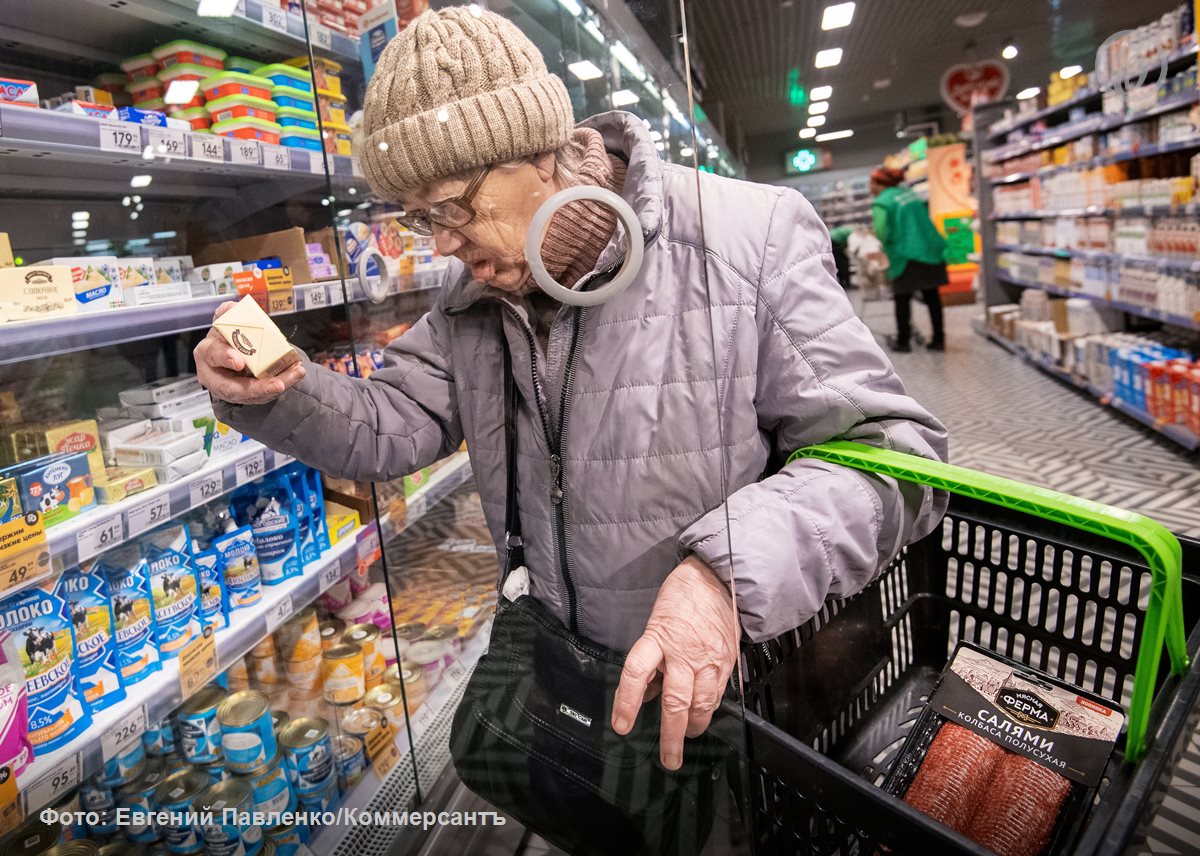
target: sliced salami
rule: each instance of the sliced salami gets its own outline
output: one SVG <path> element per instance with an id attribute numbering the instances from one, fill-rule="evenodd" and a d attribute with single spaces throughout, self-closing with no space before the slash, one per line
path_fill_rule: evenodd
<path id="1" fill-rule="evenodd" d="M 971 821 L 966 833 L 971 839 L 1003 856 L 1039 856 L 1047 846 L 1061 807 L 1071 787 L 1070 781 L 1032 760 L 1016 754 L 1003 752 L 1004 758 L 996 768 L 985 800 Z"/>
<path id="2" fill-rule="evenodd" d="M 993 742 L 953 723 L 947 723 L 940 729 L 904 797 L 906 802 L 951 829 L 966 834 L 972 818 L 982 803 L 992 784 L 994 770 L 1007 753 Z"/>

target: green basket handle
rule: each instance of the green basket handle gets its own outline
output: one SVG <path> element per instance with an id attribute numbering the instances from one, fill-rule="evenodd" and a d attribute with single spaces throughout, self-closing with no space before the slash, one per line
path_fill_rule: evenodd
<path id="1" fill-rule="evenodd" d="M 905 453 L 852 442 L 838 441 L 799 449 L 788 459 L 814 458 L 975 498 L 1089 532 L 1133 547 L 1141 553 L 1152 573 L 1152 583 L 1138 656 L 1128 722 L 1126 759 L 1135 763 L 1145 756 L 1149 714 L 1164 641 L 1169 654 L 1173 674 L 1181 674 L 1189 667 L 1182 607 L 1182 551 L 1177 538 L 1164 526 L 1141 514 L 1060 493 L 1055 491 Z"/>

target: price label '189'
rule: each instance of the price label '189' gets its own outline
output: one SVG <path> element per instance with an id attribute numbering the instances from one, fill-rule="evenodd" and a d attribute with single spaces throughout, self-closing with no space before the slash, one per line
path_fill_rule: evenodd
<path id="1" fill-rule="evenodd" d="M 257 140 L 248 140 L 232 139 L 231 144 L 231 162 L 246 165 L 260 165 L 262 161 L 261 147 Z"/>

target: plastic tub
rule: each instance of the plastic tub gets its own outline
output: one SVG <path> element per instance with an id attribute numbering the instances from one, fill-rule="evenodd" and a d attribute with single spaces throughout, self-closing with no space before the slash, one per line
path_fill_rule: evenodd
<path id="1" fill-rule="evenodd" d="M 271 90 L 271 97 L 280 107 L 291 107 L 296 109 L 315 112 L 316 108 L 312 93 L 286 86 L 274 86 Z"/>
<path id="2" fill-rule="evenodd" d="M 275 119 L 285 130 L 290 127 L 301 128 L 314 131 L 318 130 L 318 117 L 316 112 L 311 110 L 303 110 L 291 107 L 277 107 Z"/>
<path id="3" fill-rule="evenodd" d="M 257 75 L 268 78 L 277 86 L 291 87 L 302 91 L 311 94 L 312 90 L 312 78 L 308 71 L 299 69 L 283 63 L 276 63 L 263 66 L 256 71 Z"/>
<path id="4" fill-rule="evenodd" d="M 206 99 L 212 101 L 231 95 L 247 95 L 259 98 L 266 99 L 271 97 L 272 85 L 269 80 L 252 75 L 235 72 L 225 72 L 201 80 L 201 89 Z"/>
<path id="5" fill-rule="evenodd" d="M 219 135 L 240 139 L 254 139 L 273 144 L 278 144 L 280 140 L 280 127 L 277 123 L 255 118 L 239 118 L 213 124 L 210 130 Z"/>
<path id="6" fill-rule="evenodd" d="M 317 95 L 318 111 L 323 121 L 346 126 L 346 118 L 345 107 L 346 99 L 343 95 L 327 90 L 318 90 Z"/>
<path id="7" fill-rule="evenodd" d="M 224 65 L 226 70 L 247 74 L 254 74 L 263 64 L 257 61 L 245 57 L 229 55 L 226 59 Z"/>
<path id="8" fill-rule="evenodd" d="M 204 107 L 194 107 L 192 108 L 172 110 L 169 115 L 173 118 L 180 119 L 189 123 L 191 130 L 196 131 L 208 130 L 211 126 L 211 118 L 208 110 Z"/>
<path id="9" fill-rule="evenodd" d="M 257 118 L 270 122 L 274 122 L 276 117 L 276 107 L 274 103 L 268 100 L 249 96 L 238 96 L 234 95 L 208 102 L 206 107 L 214 122 L 224 122 L 231 119 L 246 118 Z"/>
<path id="10" fill-rule="evenodd" d="M 285 61 L 289 65 L 310 70 L 317 89 L 330 91 L 342 95 L 342 85 L 341 80 L 342 64 L 322 57 L 315 57 L 311 67 L 308 56 L 302 56 Z"/>
<path id="11" fill-rule="evenodd" d="M 159 63 L 150 53 L 132 56 L 122 61 L 118 66 L 127 74 L 129 82 L 134 82 L 147 78 L 153 78 L 159 69 Z"/>
<path id="12" fill-rule="evenodd" d="M 129 81 L 128 74 L 112 72 L 97 75 L 94 81 L 94 85 L 99 88 L 112 94 L 125 91 L 125 86 Z"/>
<path id="13" fill-rule="evenodd" d="M 290 147 L 307 149 L 313 151 L 322 151 L 320 132 L 292 126 L 281 129 L 280 141 L 282 145 Z"/>
<path id="14" fill-rule="evenodd" d="M 161 99 L 165 93 L 165 85 L 155 77 L 148 77 L 139 79 L 126 85 L 126 90 L 136 103 L 153 99 Z"/>
<path id="15" fill-rule="evenodd" d="M 165 86 L 164 100 L 170 91 L 170 85 L 174 80 L 193 81 L 200 81 L 211 74 L 211 69 L 206 67 L 193 64 L 176 64 L 158 71 L 158 78 Z M 181 109 L 190 109 L 204 106 L 205 99 L 201 91 L 197 89 L 194 97 L 187 102 L 178 104 Z"/>
<path id="16" fill-rule="evenodd" d="M 191 64 L 223 70 L 227 52 L 218 48 L 184 39 L 170 42 L 152 50 L 151 54 L 163 68 L 179 64 Z"/>
<path id="17" fill-rule="evenodd" d="M 147 111 L 164 111 L 167 105 L 162 97 L 135 101 L 133 105 L 136 109 Z"/>
<path id="18" fill-rule="evenodd" d="M 324 150 L 331 154 L 352 155 L 352 133 L 349 126 L 327 120 L 324 124 Z"/>

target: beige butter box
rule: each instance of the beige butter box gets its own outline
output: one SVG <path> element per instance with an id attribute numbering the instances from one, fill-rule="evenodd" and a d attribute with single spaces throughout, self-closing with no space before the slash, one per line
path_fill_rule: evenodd
<path id="1" fill-rule="evenodd" d="M 72 280 L 72 268 L 66 265 L 34 265 L 22 267 L 0 267 L 0 322 L 38 319 L 73 314 L 76 309 L 75 291 Z"/>
<path id="2" fill-rule="evenodd" d="M 275 324 L 259 305 L 252 295 L 247 295 L 232 308 L 215 320 L 214 327 L 232 346 L 244 356 L 247 369 L 256 377 L 274 376 L 280 374 L 293 364 L 299 361 L 299 356 Z"/>

